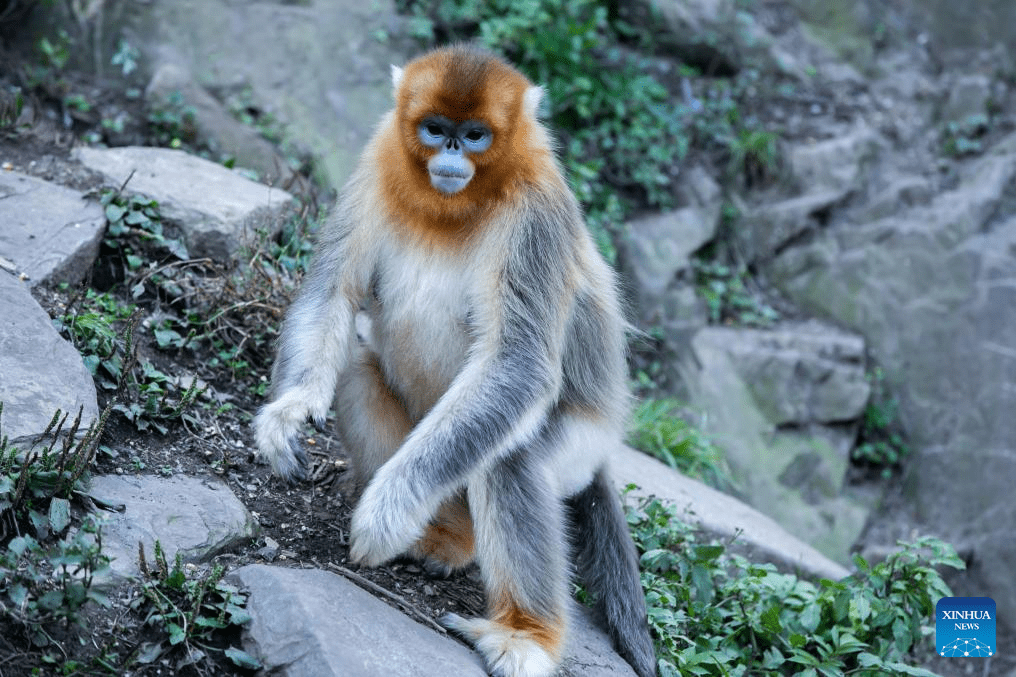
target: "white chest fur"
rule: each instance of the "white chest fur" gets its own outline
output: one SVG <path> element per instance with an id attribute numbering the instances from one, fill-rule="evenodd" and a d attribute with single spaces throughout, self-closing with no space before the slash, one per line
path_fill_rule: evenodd
<path id="1" fill-rule="evenodd" d="M 467 325 L 473 291 L 473 279 L 468 262 L 460 258 L 437 254 L 422 255 L 416 252 L 395 249 L 382 258 L 386 263 L 377 276 L 376 287 L 377 300 L 368 311 L 373 321 L 373 340 L 390 386 L 402 397 L 412 418 L 419 419 L 446 390 L 464 363 L 472 340 Z"/>

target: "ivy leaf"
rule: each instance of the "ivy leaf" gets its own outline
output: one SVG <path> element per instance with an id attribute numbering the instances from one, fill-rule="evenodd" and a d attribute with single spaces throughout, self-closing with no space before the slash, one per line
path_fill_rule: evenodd
<path id="1" fill-rule="evenodd" d="M 780 609 L 778 606 L 774 605 L 765 610 L 761 616 L 761 621 L 763 628 L 774 635 L 782 632 L 782 625 L 779 618 L 780 614 Z"/>
<path id="2" fill-rule="evenodd" d="M 115 204 L 108 204 L 105 209 L 105 214 L 107 219 L 111 224 L 120 221 L 123 217 L 127 210 L 122 206 Z"/>
<path id="3" fill-rule="evenodd" d="M 253 670 L 261 669 L 262 665 L 258 659 L 246 652 L 236 648 L 231 647 L 224 650 L 224 655 L 232 661 L 236 665 L 242 668 Z"/>
<path id="4" fill-rule="evenodd" d="M 178 625 L 174 623 L 168 623 L 167 628 L 170 638 L 170 644 L 174 646 L 184 641 L 186 637 L 184 630 Z"/>

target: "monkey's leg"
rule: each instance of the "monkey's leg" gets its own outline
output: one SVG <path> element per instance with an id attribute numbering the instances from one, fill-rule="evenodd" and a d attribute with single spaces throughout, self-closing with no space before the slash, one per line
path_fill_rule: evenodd
<path id="1" fill-rule="evenodd" d="M 337 415 L 336 430 L 352 460 L 357 492 L 362 491 L 378 469 L 396 452 L 412 428 L 412 423 L 403 405 L 385 382 L 377 356 L 362 346 L 354 352 L 348 370 L 340 376 L 336 392 L 335 405 Z"/>
<path id="2" fill-rule="evenodd" d="M 446 577 L 454 570 L 465 567 L 472 562 L 475 554 L 474 548 L 473 525 L 465 492 L 464 490 L 444 502 L 420 539 L 414 544 L 411 554 L 423 560 L 426 569 L 431 575 Z"/>
<path id="3" fill-rule="evenodd" d="M 555 672 L 561 658 L 567 627 L 568 582 L 562 504 L 554 493 L 544 468 L 532 458 L 532 449 L 522 449 L 497 462 L 482 475 L 469 482 L 469 503 L 476 527 L 476 551 L 488 597 L 488 618 L 466 619 L 449 613 L 441 620 L 445 625 L 470 640 L 484 657 L 491 674 L 497 677 L 547 677 Z"/>
<path id="4" fill-rule="evenodd" d="M 354 356 L 349 369 L 340 379 L 336 395 L 337 431 L 352 460 L 357 492 L 362 491 L 375 473 L 400 447 L 412 428 L 412 423 L 402 403 L 385 382 L 377 356 L 361 346 Z M 436 575 L 446 576 L 453 570 L 468 565 L 473 559 L 473 544 L 472 523 L 464 491 L 443 502 L 435 517 L 409 553 L 423 560 L 427 570 Z"/>

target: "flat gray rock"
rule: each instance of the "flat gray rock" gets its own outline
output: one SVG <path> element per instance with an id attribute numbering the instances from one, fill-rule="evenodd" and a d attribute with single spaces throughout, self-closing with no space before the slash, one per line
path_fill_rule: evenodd
<path id="1" fill-rule="evenodd" d="M 6 435 L 12 443 L 23 447 L 44 431 L 57 409 L 70 414 L 71 420 L 82 407 L 81 432 L 98 418 L 98 408 L 93 380 L 76 349 L 58 334 L 47 314 L 31 296 L 26 284 L 0 270 L 0 400 L 4 405 L 0 429 L 0 435 Z"/>
<path id="2" fill-rule="evenodd" d="M 277 233 L 282 224 L 281 216 L 294 200 L 287 191 L 252 181 L 223 166 L 178 150 L 146 147 L 126 147 L 105 149 L 82 147 L 74 151 L 74 156 L 87 167 L 104 175 L 112 183 L 119 186 L 133 174 L 125 189 L 128 193 L 145 195 L 158 201 L 162 218 L 180 226 L 190 255 L 228 261 L 242 246 L 255 244 L 258 230 Z"/>
<path id="3" fill-rule="evenodd" d="M 175 63 L 192 72 L 197 83 L 213 92 L 235 91 L 241 86 L 249 89 L 251 104 L 283 122 L 287 142 L 315 157 L 315 172 L 334 187 L 343 186 L 382 114 L 393 107 L 390 64 L 402 65 L 420 49 L 405 26 L 408 18 L 396 15 L 393 1 L 331 0 L 327 2 L 261 2 L 237 4 L 229 0 L 178 0 L 136 5 L 136 21 L 132 22 L 137 44 L 150 64 Z M 203 117 L 198 107 L 196 123 L 200 125 Z"/>
<path id="4" fill-rule="evenodd" d="M 673 502 L 679 510 L 687 510 L 687 519 L 709 533 L 727 539 L 740 532 L 736 547 L 756 561 L 771 562 L 784 570 L 799 571 L 814 577 L 822 577 L 837 580 L 849 575 L 849 571 L 788 532 L 772 519 L 740 501 L 685 476 L 652 457 L 625 446 L 619 446 L 612 460 L 612 474 L 616 485 L 621 488 L 633 483 L 639 487 L 633 493 L 640 496 L 654 496 Z"/>
<path id="5" fill-rule="evenodd" d="M 693 335 L 690 352 L 681 360 L 680 373 L 689 393 L 689 407 L 703 414 L 698 428 L 725 453 L 741 498 L 779 523 L 784 529 L 839 563 L 850 565 L 852 548 L 874 504 L 870 493 L 859 495 L 843 482 L 855 433 L 847 427 L 825 425 L 823 421 L 842 420 L 843 412 L 865 405 L 860 396 L 868 391 L 858 359 L 860 344 L 856 337 L 834 333 L 825 336 L 795 331 L 781 337 L 782 332 L 709 327 Z M 798 388 L 809 391 L 802 400 L 794 391 Z M 794 421 L 795 425 L 778 425 L 773 421 Z"/>
<path id="6" fill-rule="evenodd" d="M 103 210 L 98 203 L 86 201 L 80 192 L 33 177 L 10 171 L 0 171 L 0 258 L 7 259 L 19 274 L 26 275 L 30 286 L 46 282 L 61 282 L 76 283 L 85 277 L 96 257 L 106 224 Z"/>
<path id="7" fill-rule="evenodd" d="M 778 202 L 763 204 L 745 214 L 734 236 L 740 251 L 748 262 L 768 259 L 792 240 L 808 230 L 817 227 L 821 215 L 843 199 L 848 191 L 844 189 L 818 187 L 813 192 Z"/>
<path id="8" fill-rule="evenodd" d="M 184 561 L 204 561 L 255 536 L 255 524 L 250 514 L 228 487 L 218 480 L 184 476 L 171 477 L 106 475 L 93 477 L 87 494 L 107 505 L 125 507 L 122 511 L 111 513 L 103 532 L 103 551 L 112 558 L 111 567 L 114 573 L 124 576 L 138 575 L 138 542 L 143 542 L 149 563 L 153 562 L 154 543 L 159 540 L 170 564 L 179 551 Z"/>
<path id="9" fill-rule="evenodd" d="M 792 147 L 788 153 L 788 159 L 793 173 L 799 184 L 811 193 L 826 190 L 847 192 L 855 186 L 866 162 L 871 159 L 878 149 L 878 138 L 874 131 L 862 124 L 847 135 L 817 142 L 804 143 Z"/>
<path id="10" fill-rule="evenodd" d="M 250 564 L 230 574 L 229 580 L 249 590 L 247 609 L 254 618 L 244 630 L 245 649 L 259 658 L 267 671 L 287 677 L 390 677 L 429 677 L 433 675 L 454 675 L 464 677 L 482 677 L 486 675 L 480 657 L 464 645 L 419 623 L 336 574 L 321 570 L 304 570 Z"/>
<path id="11" fill-rule="evenodd" d="M 628 222 L 624 242 L 626 268 L 631 270 L 637 289 L 637 295 L 644 306 L 650 306 L 659 302 L 659 298 L 679 273 L 690 267 L 690 255 L 714 238 L 719 218 L 706 218 L 713 215 L 708 208 L 686 207 L 665 213 L 653 214 Z"/>
<path id="12" fill-rule="evenodd" d="M 871 388 L 865 376 L 865 348 L 863 338 L 817 321 L 781 325 L 778 329 L 760 329 L 737 327 L 709 327 L 701 330 L 695 340 L 710 343 L 716 349 L 725 351 L 730 357 L 766 418 L 775 425 L 842 422 L 852 421 L 861 417 L 869 400 Z"/>
<path id="13" fill-rule="evenodd" d="M 448 675 L 459 677 L 483 677 L 487 675 L 479 655 L 459 641 L 415 621 L 340 576 L 323 570 L 304 570 L 251 564 L 232 573 L 228 579 L 250 591 L 247 607 L 253 619 L 244 632 L 245 649 L 259 657 L 267 671 L 287 677 L 391 677 L 430 677 Z M 574 608 L 573 627 L 560 677 L 632 677 L 633 671 L 610 647 L 607 637 L 591 623 L 584 609 Z"/>

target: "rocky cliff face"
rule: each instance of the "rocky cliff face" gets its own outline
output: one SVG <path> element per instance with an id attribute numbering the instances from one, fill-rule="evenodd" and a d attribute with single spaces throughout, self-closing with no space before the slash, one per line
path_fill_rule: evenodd
<path id="1" fill-rule="evenodd" d="M 785 174 L 781 187 L 764 193 L 739 193 L 740 216 L 725 233 L 746 263 L 813 322 L 752 329 L 706 327 L 702 301 L 692 293 L 694 251 L 716 238 L 716 212 L 693 198 L 662 223 L 659 216 L 632 221 L 623 258 L 644 321 L 663 328 L 680 368 L 677 378 L 701 412 L 705 427 L 727 450 L 740 475 L 746 499 L 840 560 L 854 547 L 875 555 L 915 528 L 953 540 L 973 563 L 955 585 L 962 594 L 995 596 L 1001 620 L 1016 628 L 1016 591 L 1010 575 L 1015 511 L 1007 486 L 1016 466 L 1013 408 L 1016 391 L 1016 219 L 1011 54 L 1005 40 L 1012 21 L 986 26 L 1014 11 L 1010 3 L 981 3 L 975 8 L 946 3 L 922 3 L 923 24 L 902 4 L 896 14 L 872 4 L 800 1 L 790 21 L 772 2 L 751 11 L 752 45 L 766 44 L 763 57 L 793 72 L 804 67 L 828 87 L 805 114 L 783 109 L 778 96 L 773 96 L 773 125 L 783 131 Z M 881 365 L 888 387 L 899 396 L 901 419 L 913 449 L 898 487 L 893 486 L 882 504 L 861 486 L 843 482 L 866 394 L 863 372 Z M 730 7 L 677 2 L 666 17 L 674 40 L 693 41 L 688 25 L 719 34 L 734 63 L 745 35 L 720 19 Z M 910 39 L 888 44 L 872 39 L 876 27 L 910 31 Z M 688 193 L 696 196 L 694 172 L 684 173 Z"/>

